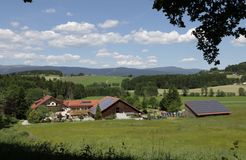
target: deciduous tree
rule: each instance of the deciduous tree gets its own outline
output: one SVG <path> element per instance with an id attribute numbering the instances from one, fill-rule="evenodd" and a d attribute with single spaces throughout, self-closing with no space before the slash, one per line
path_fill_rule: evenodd
<path id="1" fill-rule="evenodd" d="M 188 16 L 191 22 L 199 22 L 200 26 L 196 27 L 192 34 L 198 39 L 197 48 L 203 52 L 204 59 L 210 64 L 213 63 L 216 65 L 221 63 L 217 58 L 219 54 L 219 50 L 218 46 L 221 42 L 223 37 L 229 36 L 233 36 L 236 38 L 242 36 L 246 37 L 246 31 L 245 26 L 240 26 L 240 22 L 246 18 L 246 4 L 245 0 L 175 0 L 155 0 L 152 8 L 163 12 L 165 16 L 169 19 L 170 23 L 179 27 L 185 27 L 184 17 Z"/>

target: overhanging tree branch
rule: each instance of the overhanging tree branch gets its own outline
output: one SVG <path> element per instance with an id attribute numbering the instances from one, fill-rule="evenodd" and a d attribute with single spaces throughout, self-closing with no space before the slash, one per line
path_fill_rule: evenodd
<path id="1" fill-rule="evenodd" d="M 246 5 L 245 0 L 184 0 L 180 1 L 170 0 L 155 0 L 152 8 L 158 11 L 162 11 L 169 20 L 171 24 L 176 25 L 179 27 L 185 27 L 185 22 L 183 21 L 183 17 L 186 16 L 190 17 L 190 22 L 198 21 L 202 24 L 197 27 L 193 33 L 198 40 L 197 44 L 197 48 L 203 52 L 204 60 L 206 60 L 209 64 L 213 63 L 216 65 L 221 63 L 217 58 L 219 54 L 219 50 L 218 46 L 222 40 L 223 37 L 229 36 L 233 36 L 237 38 L 241 35 L 246 37 L 246 31 L 245 26 L 241 27 L 239 25 L 241 20 L 246 19 Z"/>

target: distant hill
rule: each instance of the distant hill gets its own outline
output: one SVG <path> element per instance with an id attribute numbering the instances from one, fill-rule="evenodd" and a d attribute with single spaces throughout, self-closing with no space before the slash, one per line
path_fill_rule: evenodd
<path id="1" fill-rule="evenodd" d="M 153 75 L 172 74 L 193 74 L 197 73 L 201 71 L 201 69 L 186 69 L 175 67 L 167 67 L 149 68 L 145 69 L 127 68 L 123 67 L 115 68 L 101 68 L 103 69 L 95 68 L 74 67 L 53 66 L 36 66 L 18 65 L 4 66 L 0 65 L 0 74 L 6 74 L 22 72 L 36 70 L 34 71 L 41 70 L 54 70 L 59 71 L 66 75 L 76 74 L 83 73 L 89 75 L 89 74 L 94 75 L 103 75 L 126 76 L 131 75 L 135 76 L 146 75 Z"/>

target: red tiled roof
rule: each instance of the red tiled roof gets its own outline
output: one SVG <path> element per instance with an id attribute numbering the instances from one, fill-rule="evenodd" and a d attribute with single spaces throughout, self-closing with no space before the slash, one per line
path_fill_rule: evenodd
<path id="1" fill-rule="evenodd" d="M 100 100 L 64 100 L 63 103 L 66 107 L 73 108 L 78 108 L 89 107 L 93 107 L 98 105 L 99 101 Z"/>
<path id="2" fill-rule="evenodd" d="M 36 108 L 44 103 L 48 100 L 54 97 L 47 95 L 42 98 L 34 102 L 31 107 L 32 109 L 36 109 Z"/>

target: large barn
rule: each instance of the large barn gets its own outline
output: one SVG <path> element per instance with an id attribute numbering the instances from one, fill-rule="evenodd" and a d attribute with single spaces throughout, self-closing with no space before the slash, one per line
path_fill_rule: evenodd
<path id="1" fill-rule="evenodd" d="M 210 100 L 208 101 L 189 101 L 185 102 L 185 116 L 190 117 L 200 117 L 216 115 L 227 115 L 232 113 L 225 107 L 225 106 L 218 102 L 214 100 Z"/>
<path id="2" fill-rule="evenodd" d="M 99 106 L 101 110 L 102 116 L 103 117 L 105 118 L 118 113 L 134 114 L 138 114 L 137 115 L 141 113 L 141 111 L 140 111 L 134 107 L 124 101 L 120 99 L 115 97 L 110 97 L 108 96 L 103 98 L 99 101 L 98 106 Z M 90 111 L 94 116 L 96 113 L 96 107 L 92 107 L 91 109 L 90 107 Z"/>

